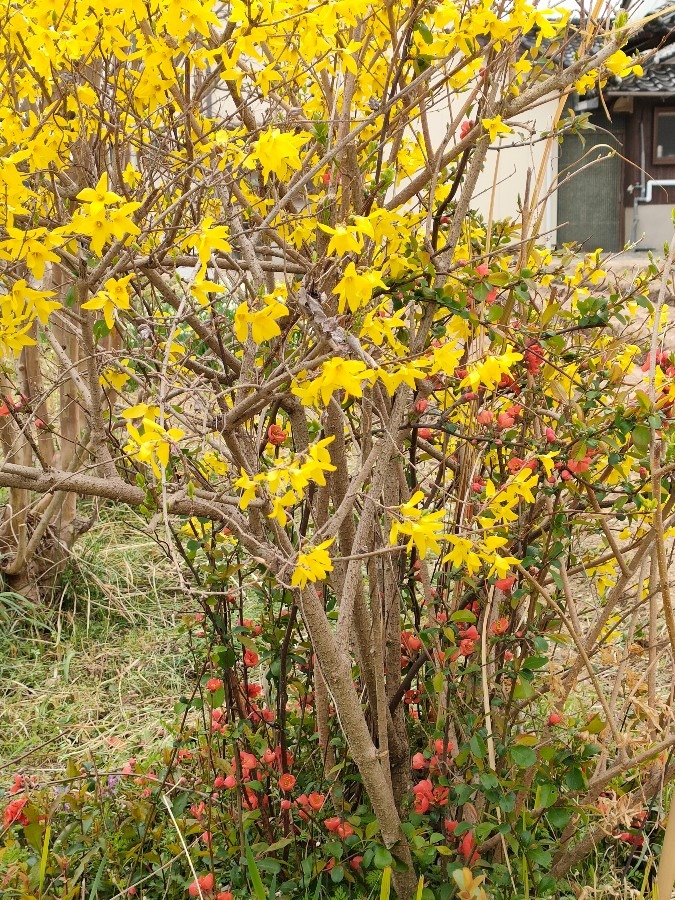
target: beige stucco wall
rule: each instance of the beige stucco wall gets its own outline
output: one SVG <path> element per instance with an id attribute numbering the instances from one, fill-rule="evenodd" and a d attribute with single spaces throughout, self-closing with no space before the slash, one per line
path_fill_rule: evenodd
<path id="1" fill-rule="evenodd" d="M 544 159 L 547 141 L 541 138 L 542 133 L 549 130 L 557 107 L 557 100 L 550 100 L 515 120 L 512 124 L 516 133 L 491 146 L 488 152 L 486 163 L 477 187 L 477 205 L 481 212 L 487 214 L 493 184 L 496 180 L 494 215 L 497 219 L 518 215 L 519 197 L 524 199 L 529 169 L 531 173 L 531 191 L 533 191 L 544 163 L 541 200 L 554 182 L 557 172 L 557 156 L 558 142 L 554 141 L 545 164 Z M 557 208 L 556 199 L 554 194 L 545 205 L 542 226 L 543 231 L 548 231 L 547 244 L 554 241 L 554 233 L 550 231 L 556 224 Z"/>
<path id="2" fill-rule="evenodd" d="M 641 250 L 655 249 L 662 254 L 664 243 L 670 241 L 673 231 L 673 206 L 666 204 L 658 204 L 653 203 L 639 203 L 637 209 L 637 228 L 635 232 L 638 243 L 636 249 Z M 626 242 L 633 240 L 633 228 L 634 214 L 633 207 L 625 208 L 624 233 Z"/>
<path id="3" fill-rule="evenodd" d="M 550 99 L 509 123 L 514 127 L 514 134 L 504 137 L 490 147 L 483 171 L 480 176 L 472 205 L 485 216 L 489 214 L 492 189 L 496 179 L 493 218 L 519 217 L 519 199 L 525 196 L 528 169 L 531 170 L 531 183 L 533 191 L 543 162 L 547 141 L 540 136 L 549 129 L 557 107 L 557 100 Z M 554 194 L 545 205 L 542 227 L 542 232 L 548 232 L 544 241 L 549 244 L 553 243 L 557 212 L 556 198 Z M 545 167 L 540 200 L 554 182 L 557 172 L 557 158 L 558 144 L 555 140 Z M 445 133 L 447 122 L 447 112 L 438 111 L 429 119 L 433 143 L 437 145 Z"/>

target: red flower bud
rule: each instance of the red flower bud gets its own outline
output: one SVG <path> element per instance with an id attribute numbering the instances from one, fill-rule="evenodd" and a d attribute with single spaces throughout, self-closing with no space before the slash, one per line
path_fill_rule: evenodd
<path id="1" fill-rule="evenodd" d="M 465 120 L 462 124 L 460 128 L 460 140 L 463 140 L 475 126 L 475 122 L 472 120 Z"/>

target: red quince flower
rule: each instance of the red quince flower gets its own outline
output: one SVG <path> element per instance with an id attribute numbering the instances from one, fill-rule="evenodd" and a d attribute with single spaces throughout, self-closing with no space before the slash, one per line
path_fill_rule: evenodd
<path id="1" fill-rule="evenodd" d="M 475 650 L 475 646 L 474 641 L 468 639 L 464 639 L 460 641 L 459 649 L 460 655 L 467 657 L 472 654 Z"/>
<path id="2" fill-rule="evenodd" d="M 288 773 L 284 773 L 279 779 L 279 786 L 282 791 L 287 792 L 291 791 L 295 785 L 297 779 L 292 774 Z"/>
<path id="3" fill-rule="evenodd" d="M 468 866 L 473 866 L 479 857 L 475 849 L 476 845 L 476 841 L 472 831 L 468 831 L 461 838 L 459 846 L 459 852 L 463 857 Z"/>
<path id="4" fill-rule="evenodd" d="M 517 472 L 524 467 L 525 463 L 521 458 L 515 456 L 510 458 L 507 464 L 507 467 L 512 474 Z"/>
<path id="5" fill-rule="evenodd" d="M 537 375 L 544 362 L 543 353 L 543 349 L 540 344 L 536 342 L 532 342 L 528 346 L 524 354 L 523 363 L 530 374 Z"/>
<path id="6" fill-rule="evenodd" d="M 23 810 L 28 801 L 26 797 L 11 800 L 5 809 L 3 815 L 3 827 L 6 829 L 15 824 L 25 826 L 29 824 L 29 820 Z"/>
<path id="7" fill-rule="evenodd" d="M 499 413 L 497 417 L 497 424 L 499 428 L 508 428 L 513 426 L 515 422 L 515 419 L 507 413 Z"/>
<path id="8" fill-rule="evenodd" d="M 268 431 L 268 441 L 275 446 L 279 446 L 285 442 L 287 438 L 287 432 L 282 429 L 279 425 L 274 424 L 269 426 Z"/>
<path id="9" fill-rule="evenodd" d="M 480 635 L 475 625 L 471 625 L 462 632 L 462 638 L 468 640 L 475 641 L 479 640 Z"/>
<path id="10" fill-rule="evenodd" d="M 350 836 L 354 834 L 354 828 L 347 822 L 342 822 L 337 829 L 337 835 L 343 840 Z"/>
<path id="11" fill-rule="evenodd" d="M 401 637 L 401 643 L 409 653 L 417 652 L 422 646 L 422 640 L 410 632 L 402 632 Z"/>
<path id="12" fill-rule="evenodd" d="M 504 578 L 498 579 L 495 582 L 495 586 L 500 590 L 505 593 L 510 593 L 516 580 L 516 576 L 509 576 Z"/>
<path id="13" fill-rule="evenodd" d="M 435 752 L 439 755 L 443 755 L 443 753 L 450 754 L 453 748 L 453 742 L 448 740 L 447 745 L 444 746 L 444 740 L 440 738 L 434 740 L 434 744 L 433 744 Z"/>
<path id="14" fill-rule="evenodd" d="M 428 767 L 428 762 L 423 753 L 419 752 L 413 756 L 412 761 L 412 769 L 418 771 L 422 771 Z"/>
<path id="15" fill-rule="evenodd" d="M 502 635 L 508 630 L 509 620 L 505 617 L 501 617 L 492 624 L 491 629 L 492 633 L 496 636 Z"/>
<path id="16" fill-rule="evenodd" d="M 326 797 L 323 793 L 314 792 L 309 795 L 308 799 L 308 803 L 311 808 L 316 811 L 320 811 L 324 805 Z"/>

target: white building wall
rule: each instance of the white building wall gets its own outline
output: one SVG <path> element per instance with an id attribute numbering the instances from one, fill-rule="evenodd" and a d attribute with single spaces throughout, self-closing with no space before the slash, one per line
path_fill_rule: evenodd
<path id="1" fill-rule="evenodd" d="M 636 210 L 632 207 L 625 208 L 624 233 L 626 242 L 637 240 L 636 250 L 655 250 L 662 254 L 664 243 L 670 242 L 673 231 L 673 206 L 668 204 L 651 203 L 639 203 Z M 634 220 L 637 213 L 637 221 Z"/>
<path id="2" fill-rule="evenodd" d="M 530 197 L 534 191 L 543 164 L 544 170 L 539 200 L 542 201 L 555 181 L 557 173 L 558 142 L 554 141 L 544 164 L 547 141 L 542 135 L 549 131 L 558 102 L 554 97 L 510 122 L 515 131 L 490 146 L 484 168 L 479 178 L 472 206 L 487 217 L 490 211 L 492 192 L 495 184 L 494 199 L 492 210 L 493 220 L 508 218 L 520 219 L 519 200 L 524 199 L 529 169 L 530 175 Z M 542 241 L 549 245 L 555 243 L 555 228 L 557 221 L 557 204 L 555 192 L 544 205 L 541 231 L 546 233 Z M 430 129 L 435 147 L 442 140 L 447 124 L 447 112 L 438 111 L 430 119 Z"/>

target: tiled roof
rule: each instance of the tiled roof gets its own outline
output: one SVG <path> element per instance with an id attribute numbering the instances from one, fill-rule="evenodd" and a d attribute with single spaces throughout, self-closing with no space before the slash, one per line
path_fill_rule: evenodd
<path id="1" fill-rule="evenodd" d="M 661 62 L 646 62 L 643 67 L 645 73 L 641 76 L 631 75 L 624 79 L 614 78 L 606 87 L 606 93 L 610 95 L 625 94 L 675 94 L 675 57 Z"/>
<path id="2" fill-rule="evenodd" d="M 641 52 L 647 52 L 647 56 L 642 64 L 645 73 L 641 76 L 632 75 L 623 79 L 616 77 L 609 80 L 604 90 L 608 95 L 627 94 L 675 94 L 675 43 L 665 43 L 675 38 L 675 10 L 648 23 L 640 34 L 633 39 L 627 49 L 631 56 L 639 56 Z M 572 65 L 576 60 L 581 41 L 581 34 L 570 31 L 563 41 L 558 40 L 555 44 L 547 41 L 542 42 L 542 50 L 559 62 L 561 55 L 564 67 Z M 531 32 L 523 38 L 523 47 L 532 48 L 536 42 L 536 32 Z M 601 42 L 590 48 L 593 53 L 598 52 L 602 46 Z"/>

